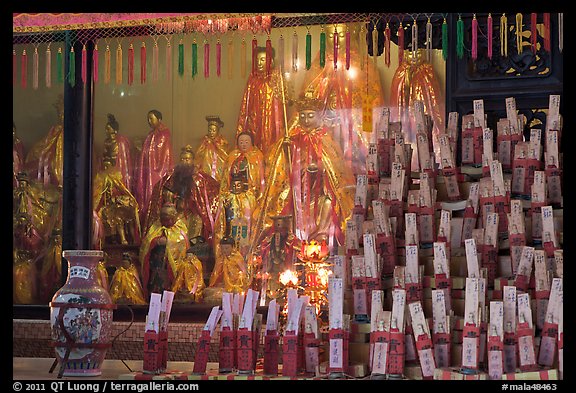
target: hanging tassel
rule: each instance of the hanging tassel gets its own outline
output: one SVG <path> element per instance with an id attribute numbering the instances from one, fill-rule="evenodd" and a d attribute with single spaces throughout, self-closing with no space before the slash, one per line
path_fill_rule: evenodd
<path id="1" fill-rule="evenodd" d="M 365 30 L 365 26 L 366 25 L 362 24 L 360 30 L 360 38 L 361 36 L 363 42 L 362 43 L 359 47 L 360 69 L 364 70 L 365 66 L 365 62 L 367 57 L 367 47 L 364 43 L 367 38 L 367 31 Z"/>
<path id="2" fill-rule="evenodd" d="M 17 50 L 13 49 L 13 85 L 16 85 L 17 75 L 17 69 L 16 71 L 17 63 L 17 56 L 16 51 Z"/>
<path id="3" fill-rule="evenodd" d="M 523 17 L 522 13 L 517 13 L 516 16 L 516 38 L 517 54 L 521 54 L 523 50 L 522 38 L 523 24 Z"/>
<path id="4" fill-rule="evenodd" d="M 241 74 L 242 78 L 246 78 L 247 66 L 247 47 L 246 42 L 244 38 L 242 38 L 241 47 Z"/>
<path id="5" fill-rule="evenodd" d="M 324 29 L 322 26 L 322 30 L 320 36 L 320 65 L 323 69 L 325 65 L 326 49 L 326 32 L 325 34 Z"/>
<path id="6" fill-rule="evenodd" d="M 87 51 L 86 46 L 84 43 L 81 52 L 81 79 L 84 86 L 87 82 Z"/>
<path id="7" fill-rule="evenodd" d="M 306 39 L 305 56 L 306 66 L 306 70 L 309 70 L 311 67 L 311 37 L 312 39 L 310 32 L 308 31 L 306 35 Z"/>
<path id="8" fill-rule="evenodd" d="M 508 53 L 508 49 L 507 44 L 508 33 L 507 18 L 505 13 L 501 16 L 500 21 L 500 40 L 501 56 L 506 57 L 507 57 Z"/>
<path id="9" fill-rule="evenodd" d="M 458 60 L 463 58 L 464 50 L 464 23 L 460 15 L 458 20 L 457 23 L 457 44 L 456 48 Z"/>
<path id="10" fill-rule="evenodd" d="M 411 44 L 412 48 L 412 58 L 415 60 L 417 58 L 418 44 L 418 26 L 416 20 L 414 19 L 411 30 L 412 35 L 411 40 L 412 40 Z"/>
<path id="11" fill-rule="evenodd" d="M 550 31 L 550 13 L 544 13 L 543 15 L 544 27 L 544 47 L 545 51 L 550 52 L 551 48 Z"/>
<path id="12" fill-rule="evenodd" d="M 431 63 L 432 59 L 432 33 L 433 27 L 431 23 L 430 18 L 427 19 L 426 28 L 426 58 L 428 63 Z"/>
<path id="13" fill-rule="evenodd" d="M 562 53 L 563 49 L 563 13 L 558 13 L 558 44 L 559 52 Z"/>
<path id="14" fill-rule="evenodd" d="M 24 48 L 21 58 L 21 86 L 24 90 L 25 89 L 27 85 L 27 56 L 26 51 Z"/>
<path id="15" fill-rule="evenodd" d="M 390 48 L 391 38 L 391 32 L 390 27 L 388 22 L 387 21 L 386 26 L 384 32 L 385 39 L 384 48 L 384 53 L 385 65 L 390 68 L 391 58 Z"/>
<path id="16" fill-rule="evenodd" d="M 217 39 L 216 48 L 216 69 L 217 77 L 220 77 L 221 75 L 221 44 L 220 39 Z"/>
<path id="17" fill-rule="evenodd" d="M 333 54 L 333 60 L 334 70 L 338 69 L 337 68 L 338 59 L 339 43 L 339 35 L 337 31 L 337 29 L 335 26 L 334 31 L 334 35 Z"/>
<path id="18" fill-rule="evenodd" d="M 253 38 L 251 42 L 251 55 L 252 59 L 251 68 L 252 75 L 256 75 L 257 71 L 257 55 L 256 51 L 257 45 L 257 40 L 255 36 L 253 36 Z"/>
<path id="19" fill-rule="evenodd" d="M 346 46 L 345 50 L 346 62 L 346 70 L 350 70 L 351 60 L 351 52 L 350 54 L 351 46 L 351 34 L 347 25 L 346 27 L 346 31 L 345 40 Z"/>
<path id="20" fill-rule="evenodd" d="M 292 63 L 292 71 L 297 73 L 298 69 L 298 37 L 295 29 L 294 28 L 294 33 L 292 39 L 292 57 L 291 55 Z"/>
<path id="21" fill-rule="evenodd" d="M 402 25 L 401 21 L 397 32 L 398 38 L 398 62 L 400 65 L 403 61 L 404 53 L 404 29 Z"/>
<path id="22" fill-rule="evenodd" d="M 74 49 L 72 46 L 69 55 L 69 75 L 68 81 L 71 87 L 74 87 L 76 82 L 75 73 L 76 69 L 75 62 L 75 54 Z"/>
<path id="23" fill-rule="evenodd" d="M 210 57 L 210 49 L 209 44 L 207 40 L 205 40 L 204 43 L 204 77 L 207 78 L 209 77 L 210 65 L 210 61 L 209 63 Z"/>
<path id="24" fill-rule="evenodd" d="M 98 83 L 99 77 L 99 54 L 98 47 L 97 43 L 94 44 L 93 55 L 93 70 L 92 68 L 93 81 L 94 83 Z"/>
<path id="25" fill-rule="evenodd" d="M 105 57 L 105 74 L 104 76 L 105 84 L 109 84 L 111 77 L 111 51 L 109 45 L 106 46 Z"/>
<path id="26" fill-rule="evenodd" d="M 474 62 L 477 58 L 478 34 L 478 24 L 476 16 L 476 14 L 473 15 L 472 26 L 472 59 Z"/>
<path id="27" fill-rule="evenodd" d="M 491 61 L 492 60 L 493 54 L 493 20 L 490 12 L 487 19 L 487 32 L 488 36 L 487 41 L 488 48 L 487 49 L 488 53 L 488 57 Z"/>
<path id="28" fill-rule="evenodd" d="M 281 74 L 282 73 L 286 72 L 287 67 L 286 66 L 285 61 L 285 57 L 284 53 L 285 49 L 285 41 L 283 35 L 281 34 L 278 41 L 278 55 L 277 53 L 279 67 L 280 67 Z"/>
<path id="29" fill-rule="evenodd" d="M 122 48 L 120 43 L 118 43 L 118 46 L 116 52 L 116 62 L 115 77 L 115 81 L 116 85 L 118 85 L 122 84 L 123 72 L 123 63 L 122 65 L 123 57 Z"/>
<path id="30" fill-rule="evenodd" d="M 39 63 L 37 47 L 34 48 L 33 59 L 33 75 L 32 86 L 34 90 L 38 90 L 38 77 L 39 69 L 38 71 Z"/>
<path id="31" fill-rule="evenodd" d="M 378 34 L 377 27 L 376 23 L 373 24 L 372 37 L 373 59 L 375 66 L 377 66 L 378 50 Z"/>
<path id="32" fill-rule="evenodd" d="M 51 50 L 49 44 L 46 51 L 45 73 L 45 83 L 47 88 L 51 88 L 52 85 L 51 80 L 52 80 L 51 75 Z"/>
<path id="33" fill-rule="evenodd" d="M 228 67 L 228 79 L 233 79 L 233 70 L 234 50 L 233 41 L 231 37 L 228 42 L 228 46 L 227 50 L 228 54 L 228 61 L 227 59 Z"/>
<path id="34" fill-rule="evenodd" d="M 154 82 L 157 82 L 159 77 L 159 48 L 157 42 L 157 40 L 155 40 L 153 50 L 152 72 L 152 78 Z"/>
<path id="35" fill-rule="evenodd" d="M 536 53 L 537 49 L 537 13 L 531 13 L 531 42 L 531 48 L 533 53 Z"/>
<path id="36" fill-rule="evenodd" d="M 271 72 L 272 68 L 273 53 L 271 40 L 269 35 L 266 41 L 266 63 L 265 68 L 266 72 L 266 76 L 269 76 Z"/>
<path id="37" fill-rule="evenodd" d="M 134 44 L 130 43 L 128 51 L 128 86 L 132 86 L 134 78 L 134 50 L 133 45 Z"/>
<path id="38" fill-rule="evenodd" d="M 442 30 L 442 56 L 445 61 L 447 60 L 448 50 L 448 38 L 447 23 L 446 18 L 443 19 Z"/>
<path id="39" fill-rule="evenodd" d="M 184 73 L 184 45 L 182 39 L 181 39 L 178 46 L 178 73 L 180 77 L 182 77 Z"/>
<path id="40" fill-rule="evenodd" d="M 57 58 L 56 56 L 57 76 L 57 82 L 59 83 L 63 83 L 63 60 L 62 49 L 58 47 Z"/>
<path id="41" fill-rule="evenodd" d="M 192 79 L 193 77 L 194 79 L 198 72 L 198 50 L 196 40 L 195 38 L 192 44 L 192 51 L 191 49 L 192 55 Z"/>
<path id="42" fill-rule="evenodd" d="M 140 80 L 141 84 L 145 84 L 147 77 L 147 55 L 146 46 L 144 41 L 142 41 L 142 43 L 140 53 Z"/>
<path id="43" fill-rule="evenodd" d="M 167 40 L 167 45 L 165 51 L 165 65 L 166 67 L 165 78 L 168 82 L 172 80 L 172 74 L 171 76 L 172 70 L 172 47 L 170 41 L 171 40 Z"/>

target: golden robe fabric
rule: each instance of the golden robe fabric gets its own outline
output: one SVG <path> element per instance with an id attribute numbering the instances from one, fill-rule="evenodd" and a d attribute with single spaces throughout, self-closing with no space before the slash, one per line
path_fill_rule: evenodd
<path id="1" fill-rule="evenodd" d="M 17 188 L 17 177 L 18 173 L 24 170 L 25 160 L 26 157 L 25 154 L 24 146 L 21 140 L 15 136 L 13 136 L 13 188 Z"/>
<path id="2" fill-rule="evenodd" d="M 222 179 L 224 171 L 224 167 L 228 154 L 228 141 L 219 134 L 212 138 L 207 135 L 204 136 L 201 143 L 195 153 L 195 164 L 198 166 L 199 170 L 209 175 L 213 178 L 220 182 Z"/>
<path id="3" fill-rule="evenodd" d="M 34 263 L 29 253 L 23 252 L 14 252 L 13 277 L 13 304 L 35 304 L 36 300 L 37 292 L 36 284 L 38 279 Z"/>
<path id="4" fill-rule="evenodd" d="M 53 234 L 50 239 L 42 263 L 42 267 L 40 273 L 40 292 L 39 296 L 42 303 L 49 303 L 56 291 L 61 287 L 62 273 L 62 237 L 58 234 Z"/>
<path id="5" fill-rule="evenodd" d="M 237 250 L 233 250 L 230 256 L 222 256 L 219 263 L 215 266 L 214 270 L 210 279 L 210 287 L 223 285 L 225 292 L 237 293 L 244 292 L 248 289 L 249 285 L 248 278 L 248 274 L 245 260 Z"/>
<path id="6" fill-rule="evenodd" d="M 194 253 L 188 253 L 184 258 L 177 261 L 177 269 L 171 291 L 175 293 L 175 301 L 190 302 L 201 302 L 203 291 L 205 287 L 203 276 L 203 270 L 202 263 Z"/>
<path id="7" fill-rule="evenodd" d="M 273 144 L 280 137 L 284 135 L 285 127 L 282 97 L 282 76 L 278 70 L 274 69 L 268 74 L 257 72 L 249 75 L 242 99 L 240 112 L 238 118 L 237 125 L 236 138 L 242 131 L 250 131 L 254 136 L 254 146 L 258 147 L 266 157 Z"/>
<path id="8" fill-rule="evenodd" d="M 52 127 L 44 138 L 35 144 L 26 157 L 26 169 L 32 178 L 36 178 L 44 184 L 62 185 L 63 157 L 63 125 L 59 124 Z"/>
<path id="9" fill-rule="evenodd" d="M 32 226 L 43 236 L 49 237 L 54 225 L 55 218 L 51 217 L 52 209 L 47 204 L 47 197 L 42 184 L 35 181 L 19 181 L 17 186 L 13 191 L 13 217 L 23 214 L 30 218 Z"/>
<path id="10" fill-rule="evenodd" d="M 122 135 L 116 135 L 114 140 L 106 139 L 105 144 L 105 150 L 115 154 L 115 167 L 119 170 L 122 175 L 122 180 L 128 190 L 134 193 L 133 168 L 134 165 L 131 153 L 132 149 L 130 140 L 126 137 Z M 102 165 L 101 169 L 104 169 Z"/>
<path id="11" fill-rule="evenodd" d="M 226 176 L 222 178 L 220 189 L 221 193 L 230 190 L 232 172 L 240 172 L 244 171 L 246 174 L 248 186 L 252 191 L 256 198 L 258 199 L 263 192 L 265 187 L 264 170 L 264 157 L 261 150 L 254 146 L 250 151 L 244 153 L 238 149 L 231 151 L 227 159 L 224 172 Z"/>
<path id="12" fill-rule="evenodd" d="M 143 305 L 147 303 L 144 297 L 144 293 L 138 274 L 137 268 L 132 263 L 128 267 L 120 266 L 115 271 L 110 284 L 110 288 L 109 292 L 113 302 L 117 304 L 130 304 Z"/>

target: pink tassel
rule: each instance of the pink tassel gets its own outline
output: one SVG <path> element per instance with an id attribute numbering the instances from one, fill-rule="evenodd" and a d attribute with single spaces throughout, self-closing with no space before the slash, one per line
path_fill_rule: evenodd
<path id="1" fill-rule="evenodd" d="M 83 45 L 81 53 L 81 73 L 82 83 L 86 85 L 87 79 L 87 50 L 85 45 Z"/>
<path id="2" fill-rule="evenodd" d="M 550 52 L 551 47 L 550 32 L 550 13 L 545 13 L 543 14 L 544 24 L 544 47 L 545 51 Z"/>
<path id="3" fill-rule="evenodd" d="M 252 57 L 252 73 L 254 76 L 257 72 L 257 59 L 256 55 L 257 41 L 256 37 L 254 37 L 251 44 L 252 52 L 251 51 Z"/>
<path id="4" fill-rule="evenodd" d="M 33 82 L 32 80 L 34 90 L 38 89 L 38 82 L 39 64 L 38 53 L 37 48 L 34 49 L 33 58 Z"/>
<path id="5" fill-rule="evenodd" d="M 132 85 L 133 84 L 134 74 L 134 50 L 133 45 L 131 42 L 129 47 L 128 54 L 128 85 Z"/>
<path id="6" fill-rule="evenodd" d="M 398 60 L 399 64 L 401 64 L 403 60 L 404 52 L 404 29 L 401 22 L 400 23 L 398 31 Z"/>
<path id="7" fill-rule="evenodd" d="M 165 76 L 168 81 L 171 81 L 172 77 L 171 75 L 172 69 L 172 47 L 170 41 L 167 41 L 167 44 L 165 54 L 166 72 Z"/>
<path id="8" fill-rule="evenodd" d="M 146 75 L 147 71 L 146 67 L 147 57 L 145 42 L 143 40 L 140 53 L 140 79 L 142 85 L 146 82 Z"/>
<path id="9" fill-rule="evenodd" d="M 338 69 L 337 68 L 338 56 L 338 51 L 339 39 L 337 30 L 335 28 L 334 33 L 333 41 L 334 39 L 333 50 L 333 58 L 334 70 Z"/>
<path id="10" fill-rule="evenodd" d="M 536 54 L 537 48 L 537 13 L 531 13 L 531 44 L 532 52 Z"/>
<path id="11" fill-rule="evenodd" d="M 271 72 L 273 56 L 272 45 L 270 37 L 266 40 L 266 75 L 269 76 Z"/>
<path id="12" fill-rule="evenodd" d="M 94 83 L 98 83 L 99 75 L 99 69 L 98 71 L 99 65 L 99 56 L 98 47 L 96 43 L 93 52 L 93 71 L 92 69 L 93 75 L 93 81 Z"/>
<path id="13" fill-rule="evenodd" d="M 241 68 L 241 77 L 244 78 L 246 77 L 246 67 L 247 53 L 247 49 L 245 40 L 243 37 L 241 44 L 241 52 L 240 56 L 241 60 L 240 62 Z"/>
<path id="14" fill-rule="evenodd" d="M 27 86 L 27 56 L 26 51 L 24 48 L 21 58 L 21 87 L 25 89 Z"/>
<path id="15" fill-rule="evenodd" d="M 475 14 L 472 21 L 472 52 L 471 57 L 472 55 L 472 60 L 476 60 L 477 58 L 478 35 L 478 25 L 477 20 Z"/>
<path id="16" fill-rule="evenodd" d="M 218 40 L 216 46 L 216 68 L 217 76 L 220 77 L 221 73 L 221 45 L 220 40 Z"/>
<path id="17" fill-rule="evenodd" d="M 488 17 L 487 22 L 488 36 L 487 40 L 488 48 L 488 58 L 492 60 L 493 52 L 493 20 L 491 14 L 489 14 Z"/>
<path id="18" fill-rule="evenodd" d="M 210 49 L 209 44 L 206 40 L 205 42 L 204 47 L 204 74 L 205 78 L 208 78 L 209 76 L 209 63 Z"/>
<path id="19" fill-rule="evenodd" d="M 390 67 L 391 60 L 390 55 L 390 53 L 391 31 L 388 22 L 384 31 L 385 38 L 384 49 L 385 54 L 384 59 L 385 57 L 385 63 L 387 67 Z"/>
<path id="20" fill-rule="evenodd" d="M 152 74 L 152 78 L 154 82 L 158 82 L 158 77 L 159 69 L 158 71 L 159 65 L 159 49 L 156 41 L 153 48 Z"/>
<path id="21" fill-rule="evenodd" d="M 345 40 L 346 44 L 345 54 L 346 56 L 346 70 L 349 70 L 351 63 L 350 49 L 351 45 L 351 35 L 348 29 L 346 32 Z"/>
<path id="22" fill-rule="evenodd" d="M 46 87 L 49 88 L 51 87 L 51 52 L 50 47 L 48 47 L 46 53 L 46 60 L 45 75 L 45 79 Z"/>

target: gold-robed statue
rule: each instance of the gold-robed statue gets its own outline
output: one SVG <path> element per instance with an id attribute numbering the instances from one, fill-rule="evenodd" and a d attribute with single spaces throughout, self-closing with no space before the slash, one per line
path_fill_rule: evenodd
<path id="1" fill-rule="evenodd" d="M 207 134 L 203 137 L 201 142 L 195 153 L 195 163 L 199 170 L 209 175 L 220 183 L 223 176 L 225 163 L 227 159 L 229 147 L 228 142 L 221 134 L 221 129 L 224 125 L 219 116 L 214 115 L 210 115 L 205 117 L 208 123 L 208 129 Z"/>
<path id="2" fill-rule="evenodd" d="M 174 301 L 176 302 L 189 303 L 194 302 L 198 303 L 203 301 L 203 292 L 205 285 L 203 275 L 203 268 L 202 263 L 199 258 L 195 255 L 192 247 L 187 249 L 186 256 L 176 262 L 177 269 L 171 291 L 175 293 Z"/>
<path id="3" fill-rule="evenodd" d="M 132 255 L 128 252 L 123 252 L 122 259 L 120 266 L 118 266 L 113 275 L 111 280 L 109 292 L 113 302 L 117 304 L 127 304 L 142 305 L 147 304 L 146 300 L 144 297 L 144 291 L 139 276 L 137 268 L 132 261 Z"/>

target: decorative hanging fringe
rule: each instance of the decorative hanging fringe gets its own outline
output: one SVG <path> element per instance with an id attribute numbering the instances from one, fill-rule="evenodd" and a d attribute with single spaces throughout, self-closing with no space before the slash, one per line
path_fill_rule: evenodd
<path id="1" fill-rule="evenodd" d="M 411 43 L 412 57 L 415 61 L 417 55 L 418 47 L 418 28 L 417 21 L 414 19 L 411 29 Z"/>
<path id="2" fill-rule="evenodd" d="M 209 44 L 207 40 L 204 40 L 204 77 L 208 79 L 210 72 L 210 48 Z"/>
<path id="3" fill-rule="evenodd" d="M 447 23 L 446 18 L 443 19 L 442 30 L 442 56 L 445 61 L 447 60 L 448 50 L 448 38 Z"/>
<path id="4" fill-rule="evenodd" d="M 192 75 L 192 79 L 193 77 L 194 79 L 198 72 L 198 49 L 196 40 L 195 38 L 192 44 L 192 51 L 191 49 L 192 55 L 192 70 L 191 68 Z"/>
<path id="5" fill-rule="evenodd" d="M 95 42 L 94 46 L 92 58 L 93 58 L 93 66 L 92 73 L 93 81 L 94 83 L 98 83 L 99 77 L 99 55 L 98 46 Z"/>
<path id="6" fill-rule="evenodd" d="M 32 86 L 34 90 L 38 90 L 38 81 L 39 65 L 38 52 L 37 47 L 34 48 L 33 59 L 33 71 Z"/>
<path id="7" fill-rule="evenodd" d="M 350 54 L 351 48 L 351 34 L 347 25 L 346 27 L 346 32 L 345 39 L 346 47 L 345 51 L 346 61 L 346 70 L 349 70 L 351 63 L 351 52 Z"/>
<path id="8" fill-rule="evenodd" d="M 522 38 L 523 24 L 523 17 L 522 13 L 517 13 L 516 16 L 516 40 L 517 54 L 521 54 L 523 50 Z"/>
<path id="9" fill-rule="evenodd" d="M 13 49 L 13 85 L 16 85 L 17 75 L 16 66 L 17 68 L 17 58 L 16 51 L 17 50 Z"/>
<path id="10" fill-rule="evenodd" d="M 234 51 L 234 47 L 232 38 L 230 38 L 228 42 L 227 53 L 228 72 L 227 73 L 228 79 L 233 79 L 233 73 Z"/>
<path id="11" fill-rule="evenodd" d="M 152 78 L 153 82 L 157 82 L 159 77 L 159 49 L 158 44 L 156 38 L 154 44 L 153 49 L 152 70 Z"/>
<path id="12" fill-rule="evenodd" d="M 531 13 L 531 34 L 530 38 L 531 44 L 531 49 L 533 53 L 536 53 L 537 49 L 537 13 Z"/>
<path id="13" fill-rule="evenodd" d="M 429 17 L 428 17 L 426 25 L 426 58 L 428 63 L 431 63 L 432 59 L 432 39 L 433 27 Z"/>
<path id="14" fill-rule="evenodd" d="M 76 72 L 75 58 L 75 54 L 74 49 L 72 46 L 69 55 L 69 66 L 68 81 L 71 87 L 74 87 L 76 82 L 75 72 Z"/>
<path id="15" fill-rule="evenodd" d="M 377 66 L 378 52 L 378 35 L 377 26 L 376 22 L 373 23 L 372 38 L 373 59 L 373 61 L 376 67 Z"/>
<path id="16" fill-rule="evenodd" d="M 391 56 L 390 51 L 391 35 L 391 31 L 389 25 L 387 21 L 386 26 L 384 32 L 384 40 L 385 38 L 384 47 L 384 53 L 385 65 L 390 68 Z"/>
<path id="17" fill-rule="evenodd" d="M 359 49 L 360 69 L 364 70 L 365 66 L 365 62 L 367 57 L 367 45 L 359 45 Z M 366 40 L 367 38 L 367 32 L 364 24 L 362 24 L 360 30 L 360 36 L 362 40 Z"/>
<path id="18" fill-rule="evenodd" d="M 181 38 L 178 47 L 178 73 L 180 77 L 182 77 L 184 73 L 184 46 L 183 41 Z"/>
<path id="19" fill-rule="evenodd" d="M 63 61 L 62 48 L 58 48 L 57 56 L 56 57 L 57 77 L 57 81 L 58 83 L 62 83 L 64 82 L 63 71 Z"/>
<path id="20" fill-rule="evenodd" d="M 294 28 L 294 33 L 292 39 L 292 52 L 291 56 L 292 64 L 292 69 L 293 73 L 298 71 L 298 36 L 295 29 Z"/>
<path id="21" fill-rule="evenodd" d="M 277 53 L 278 60 L 278 64 L 280 68 L 281 73 L 282 73 L 286 72 L 287 68 L 287 67 L 285 63 L 285 53 L 284 55 L 285 47 L 285 41 L 283 35 L 281 34 L 278 41 L 278 55 Z"/>
<path id="22" fill-rule="evenodd" d="M 544 47 L 545 51 L 550 52 L 551 48 L 550 31 L 550 13 L 544 13 L 543 15 L 544 27 Z"/>
<path id="23" fill-rule="evenodd" d="M 561 54 L 563 50 L 563 13 L 558 13 L 558 47 Z"/>
<path id="24" fill-rule="evenodd" d="M 338 59 L 339 41 L 339 36 L 336 28 L 335 26 L 334 33 L 333 53 L 333 60 L 334 70 L 338 69 L 337 68 Z"/>
<path id="25" fill-rule="evenodd" d="M 324 67 L 325 66 L 326 52 L 326 34 L 323 26 L 322 29 L 320 36 L 320 60 L 319 58 L 320 63 L 320 67 Z"/>
<path id="26" fill-rule="evenodd" d="M 311 44 L 312 38 L 310 32 L 308 31 L 306 35 L 305 45 L 305 54 L 306 70 L 309 70 L 311 67 Z"/>
<path id="27" fill-rule="evenodd" d="M 146 46 L 144 41 L 142 41 L 140 52 L 140 83 L 142 84 L 146 83 L 147 73 L 147 55 Z"/>
<path id="28" fill-rule="evenodd" d="M 404 54 L 404 29 L 402 23 L 403 22 L 400 22 L 397 34 L 398 38 L 398 64 L 400 64 L 403 62 Z"/>
<path id="29" fill-rule="evenodd" d="M 256 75 L 257 71 L 257 55 L 256 51 L 257 45 L 257 40 L 255 36 L 253 36 L 253 38 L 251 42 L 251 56 L 252 60 L 251 67 L 251 71 L 252 75 Z"/>
<path id="30" fill-rule="evenodd" d="M 247 64 L 247 47 L 246 43 L 245 38 L 242 38 L 241 47 L 240 65 L 242 78 L 246 78 Z"/>
<path id="31" fill-rule="evenodd" d="M 81 80 L 84 85 L 87 83 L 87 51 L 86 46 L 87 45 L 83 44 L 81 52 Z"/>
<path id="32" fill-rule="evenodd" d="M 472 26 L 472 52 L 471 56 L 473 61 L 477 60 L 478 54 L 477 48 L 478 44 L 478 22 L 476 16 L 476 14 L 473 15 Z"/>
<path id="33" fill-rule="evenodd" d="M 487 20 L 487 46 L 488 44 L 487 52 L 488 58 L 491 60 L 493 56 L 493 19 L 491 15 L 491 13 L 489 13 Z"/>
<path id="34" fill-rule="evenodd" d="M 464 23 L 460 15 L 458 20 L 457 23 L 457 43 L 456 50 L 458 59 L 462 59 L 463 58 L 464 50 Z"/>
<path id="35" fill-rule="evenodd" d="M 128 84 L 130 87 L 133 83 L 134 77 L 134 52 L 133 43 L 130 43 L 128 51 Z"/>
<path id="36" fill-rule="evenodd" d="M 167 39 L 167 43 L 165 51 L 165 67 L 166 65 L 165 79 L 170 82 L 172 79 L 172 48 L 171 43 L 169 39 Z"/>
<path id="37" fill-rule="evenodd" d="M 105 84 L 109 84 L 111 77 L 111 51 L 109 45 L 106 46 L 105 57 L 105 65 L 104 80 Z"/>
<path id="38" fill-rule="evenodd" d="M 268 37 L 265 44 L 266 50 L 266 64 L 265 66 L 266 76 L 269 76 L 271 72 L 272 68 L 273 53 L 271 40 L 269 35 Z"/>
<path id="39" fill-rule="evenodd" d="M 507 18 L 505 13 L 501 16 L 500 21 L 500 40 L 501 56 L 506 57 L 508 56 L 508 48 L 507 44 L 508 40 L 508 33 Z"/>
<path id="40" fill-rule="evenodd" d="M 216 48 L 216 71 L 217 77 L 220 77 L 221 75 L 221 44 L 220 39 L 217 39 Z"/>
<path id="41" fill-rule="evenodd" d="M 120 43 L 118 43 L 118 46 L 116 52 L 115 77 L 115 81 L 116 85 L 118 85 L 122 84 L 123 74 L 123 57 L 122 48 Z"/>
<path id="42" fill-rule="evenodd" d="M 51 88 L 52 84 L 51 69 L 51 53 L 50 44 L 49 44 L 46 51 L 45 73 L 45 84 L 47 88 Z"/>
<path id="43" fill-rule="evenodd" d="M 22 53 L 21 60 L 21 86 L 24 90 L 27 86 L 27 54 L 25 48 Z"/>

